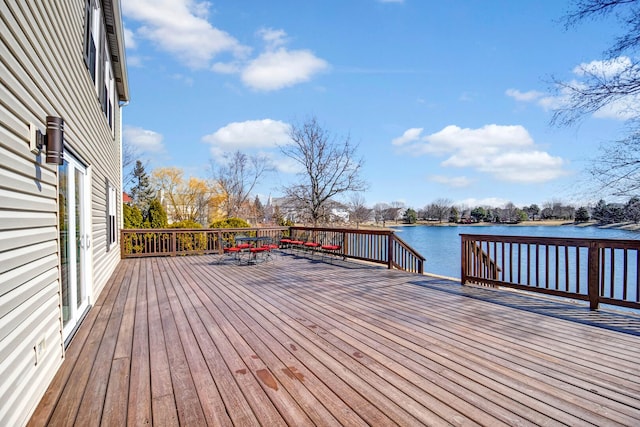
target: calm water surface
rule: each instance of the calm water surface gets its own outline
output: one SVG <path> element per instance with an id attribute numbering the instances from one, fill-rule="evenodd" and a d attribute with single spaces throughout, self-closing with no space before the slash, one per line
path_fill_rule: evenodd
<path id="1" fill-rule="evenodd" d="M 561 226 L 522 226 L 488 225 L 486 226 L 425 226 L 395 227 L 396 234 L 420 253 L 426 257 L 425 272 L 452 277 L 460 278 L 460 234 L 479 234 L 521 236 L 562 237 L 623 239 L 640 240 L 640 232 L 612 229 L 603 229 L 595 227 Z"/>

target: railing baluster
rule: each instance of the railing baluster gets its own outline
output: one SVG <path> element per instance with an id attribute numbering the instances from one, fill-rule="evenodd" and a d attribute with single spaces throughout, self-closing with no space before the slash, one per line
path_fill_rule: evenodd
<path id="1" fill-rule="evenodd" d="M 627 289 L 628 267 L 628 251 L 626 247 L 624 250 L 624 258 L 623 277 L 622 284 L 623 288 L 622 293 L 623 291 L 622 299 L 625 300 L 627 299 Z"/>
<path id="2" fill-rule="evenodd" d="M 597 309 L 600 303 L 611 304 L 640 309 L 640 241 L 634 240 L 527 237 L 474 235 L 461 234 L 461 276 L 464 283 L 473 283 L 511 287 L 588 301 L 591 309 Z M 500 270 L 503 274 L 498 274 L 500 263 L 503 270 L 509 268 L 509 275 Z M 582 283 L 586 281 L 586 290 Z M 535 276 L 531 270 L 535 268 Z M 546 251 L 542 256 L 541 250 Z M 631 273 L 635 267 L 635 274 Z"/>
<path id="3" fill-rule="evenodd" d="M 564 282 L 565 291 L 569 291 L 570 278 L 569 261 L 569 247 L 568 245 L 564 245 L 565 259 L 564 257 L 565 273 L 565 284 Z"/>
<path id="4" fill-rule="evenodd" d="M 555 244 L 555 275 L 554 279 L 555 285 L 555 289 L 558 290 L 559 288 L 559 279 L 560 281 L 559 272 L 559 267 L 560 263 L 559 258 L 559 246 Z"/>
<path id="5" fill-rule="evenodd" d="M 611 273 L 610 278 L 610 282 L 609 297 L 613 299 L 613 292 L 615 285 L 615 249 L 611 247 L 610 259 Z"/>

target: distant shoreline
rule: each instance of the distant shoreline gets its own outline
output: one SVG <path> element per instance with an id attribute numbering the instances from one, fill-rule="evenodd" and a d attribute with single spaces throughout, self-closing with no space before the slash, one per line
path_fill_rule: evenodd
<path id="1" fill-rule="evenodd" d="M 606 229 L 618 229 L 630 231 L 640 231 L 640 224 L 629 222 L 602 225 L 598 225 L 595 221 L 582 222 L 578 223 L 572 221 L 562 220 L 538 220 L 536 221 L 523 221 L 515 224 L 495 223 L 491 223 L 483 222 L 467 224 L 451 223 L 441 222 L 443 223 L 420 221 L 414 224 L 403 224 L 405 223 L 390 224 L 387 222 L 386 227 L 392 228 L 399 227 L 426 226 L 444 227 L 451 226 L 459 226 L 464 227 L 468 226 L 472 227 L 483 226 L 541 226 L 566 226 L 589 227 L 594 227 Z"/>

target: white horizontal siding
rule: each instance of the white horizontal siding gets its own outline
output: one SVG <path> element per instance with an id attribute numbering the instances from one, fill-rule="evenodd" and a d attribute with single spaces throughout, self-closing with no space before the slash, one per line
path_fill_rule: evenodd
<path id="1" fill-rule="evenodd" d="M 0 346 L 12 348 L 25 346 L 25 343 L 30 343 L 30 347 L 27 353 L 13 351 L 8 354 L 6 358 L 1 359 L 0 368 L 4 373 L 3 380 L 0 384 L 0 425 L 18 425 L 26 422 L 24 409 L 31 409 L 32 404 L 28 398 L 33 392 L 33 379 L 42 375 L 42 370 L 46 368 L 55 372 L 62 361 L 62 352 L 59 340 L 59 327 L 54 326 L 60 321 L 57 313 L 52 312 L 47 307 L 59 301 L 57 280 L 48 288 L 44 288 L 41 292 L 43 297 L 49 296 L 42 305 L 30 307 L 34 310 L 26 322 L 22 323 L 0 342 Z M 39 362 L 36 366 L 35 351 L 35 345 L 44 338 L 45 340 L 46 348 Z M 16 405 L 24 407 L 22 413 L 15 411 Z M 40 297 L 34 299 L 40 302 Z M 47 325 L 48 329 L 41 326 Z"/>
<path id="2" fill-rule="evenodd" d="M 30 123 L 44 131 L 46 115 L 61 116 L 65 121 L 65 150 L 72 152 L 90 170 L 91 216 L 88 220 L 92 243 L 89 271 L 93 272 L 89 292 L 95 300 L 111 275 L 119 259 L 119 247 L 106 251 L 106 180 L 119 189 L 121 180 L 119 135 L 120 109 L 116 101 L 114 108 L 116 134 L 112 132 L 102 111 L 83 57 L 84 0 L 47 1 L 4 0 L 0 4 L 0 138 L 0 379 L 0 426 L 25 424 L 58 369 L 63 354 L 59 286 L 59 270 L 58 187 L 57 166 L 44 163 L 44 156 L 31 153 L 29 149 Z M 47 343 L 44 359 L 35 364 L 35 344 L 44 337 Z"/>

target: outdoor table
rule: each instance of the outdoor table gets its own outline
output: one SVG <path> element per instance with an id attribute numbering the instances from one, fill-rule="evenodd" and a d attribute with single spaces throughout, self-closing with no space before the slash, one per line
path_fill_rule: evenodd
<path id="1" fill-rule="evenodd" d="M 257 236 L 255 237 L 244 236 L 235 238 L 236 244 L 238 247 L 242 244 L 246 244 L 253 245 L 245 248 L 243 246 L 243 251 L 249 252 L 249 258 L 247 263 L 258 263 L 258 254 L 267 252 L 271 251 L 269 247 L 260 246 L 260 242 L 266 242 L 268 243 L 272 241 L 272 238 L 267 236 Z"/>
<path id="2" fill-rule="evenodd" d="M 272 240 L 272 238 L 267 236 L 260 236 L 252 237 L 246 236 L 242 236 L 240 237 L 236 237 L 235 239 L 236 243 L 253 243 L 257 244 L 262 241 L 266 241 L 268 242 Z"/>

